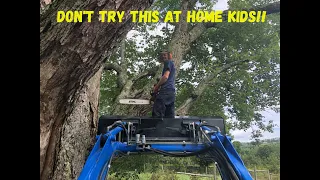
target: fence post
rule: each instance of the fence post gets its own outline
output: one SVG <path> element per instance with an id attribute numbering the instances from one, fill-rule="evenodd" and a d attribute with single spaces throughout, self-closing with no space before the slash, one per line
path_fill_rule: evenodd
<path id="1" fill-rule="evenodd" d="M 216 171 L 216 165 L 217 163 L 215 161 L 214 168 L 214 180 L 217 180 Z"/>
<path id="2" fill-rule="evenodd" d="M 254 180 L 257 180 L 257 175 L 256 166 L 254 166 Z"/>
<path id="3" fill-rule="evenodd" d="M 144 173 L 145 171 L 145 162 L 144 164 Z"/>
<path id="4" fill-rule="evenodd" d="M 207 174 L 208 174 L 207 170 L 207 166 L 205 166 L 206 175 Z"/>
<path id="5" fill-rule="evenodd" d="M 268 179 L 271 180 L 271 175 L 269 170 L 267 170 L 268 175 Z"/>

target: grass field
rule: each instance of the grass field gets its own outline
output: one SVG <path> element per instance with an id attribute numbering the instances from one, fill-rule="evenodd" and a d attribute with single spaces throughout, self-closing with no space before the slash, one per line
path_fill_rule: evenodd
<path id="1" fill-rule="evenodd" d="M 131 179 L 148 180 L 211 180 L 214 178 L 212 177 L 203 177 L 193 176 L 181 174 L 168 173 L 164 172 L 165 173 L 156 172 L 158 173 L 142 173 L 138 175 L 138 178 L 130 178 Z M 128 178 L 122 178 L 120 179 L 114 176 L 114 174 L 110 174 L 112 175 L 109 175 L 108 180 L 127 180 Z M 221 178 L 217 176 L 217 180 L 221 180 Z"/>
<path id="2" fill-rule="evenodd" d="M 129 180 L 127 179 L 134 180 L 138 179 L 141 180 L 212 180 L 215 178 L 211 177 L 206 177 L 194 176 L 182 174 L 178 174 L 171 172 L 158 172 L 154 173 L 144 173 L 138 174 L 135 177 L 131 176 L 131 178 L 126 177 L 124 178 L 115 177 L 115 174 L 113 174 L 109 175 L 108 180 Z M 262 180 L 269 180 L 269 178 L 267 174 L 265 173 L 258 173 L 257 175 L 257 179 Z M 280 176 L 278 175 L 272 175 L 271 180 L 280 180 Z M 221 178 L 218 174 L 216 180 L 221 180 Z"/>

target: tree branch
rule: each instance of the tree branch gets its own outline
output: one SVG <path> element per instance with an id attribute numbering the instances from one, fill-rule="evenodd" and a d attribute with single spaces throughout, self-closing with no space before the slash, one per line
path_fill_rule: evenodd
<path id="1" fill-rule="evenodd" d="M 230 69 L 230 68 L 245 62 L 246 62 L 250 61 L 246 59 L 244 60 L 240 60 L 232 62 L 222 66 L 223 67 L 217 68 L 217 70 L 216 71 L 212 73 L 201 81 L 198 86 L 197 88 L 192 95 L 193 97 L 193 99 L 195 99 L 199 96 L 201 95 L 205 88 L 208 84 L 209 82 L 214 80 L 217 76 L 218 75 L 227 70 Z"/>
<path id="2" fill-rule="evenodd" d="M 174 26 L 179 23 L 175 22 L 164 22 L 165 18 L 164 16 L 163 18 L 159 18 L 159 21 L 157 22 L 162 23 L 167 23 L 173 26 Z"/>
<path id="3" fill-rule="evenodd" d="M 248 9 L 244 9 L 240 11 L 266 11 L 267 16 L 269 14 L 277 13 L 280 12 L 280 0 L 279 2 L 275 2 L 262 7 L 256 7 Z M 224 12 L 223 10 L 222 16 L 223 20 L 221 21 L 226 21 L 228 16 L 227 15 L 229 10 L 225 10 Z M 205 23 L 205 27 L 207 28 L 211 28 L 216 26 L 219 23 Z"/>
<path id="4" fill-rule="evenodd" d="M 125 59 L 125 42 L 126 44 L 125 40 L 125 38 L 121 43 L 121 63 L 120 64 L 122 69 L 124 69 L 122 70 L 127 69 L 127 63 Z"/>
<path id="5" fill-rule="evenodd" d="M 104 70 L 115 70 L 118 74 L 122 72 L 122 69 L 120 65 L 116 63 L 107 63 L 104 68 Z"/>
<path id="6" fill-rule="evenodd" d="M 276 2 L 275 2 L 262 7 L 258 7 L 252 8 L 248 11 L 267 11 L 267 15 L 270 14 L 276 13 L 280 12 L 280 1 Z"/>
<path id="7" fill-rule="evenodd" d="M 190 37 L 189 40 L 190 43 L 197 39 L 207 28 L 212 28 L 217 26 L 219 24 L 217 23 L 199 23 L 193 27 L 189 32 Z M 252 8 L 248 10 L 246 9 L 242 11 L 267 11 L 267 15 L 269 14 L 276 13 L 280 12 L 280 1 L 278 2 L 272 3 L 266 6 L 262 7 Z M 224 10 L 222 16 L 223 20 L 222 20 L 223 22 L 227 20 L 227 15 L 229 10 Z"/>
<path id="8" fill-rule="evenodd" d="M 189 0 L 188 9 L 190 9 L 194 8 L 198 0 Z"/>
<path id="9" fill-rule="evenodd" d="M 197 99 L 203 92 L 208 85 L 209 82 L 214 80 L 217 76 L 217 75 L 222 73 L 223 72 L 224 72 L 232 67 L 233 67 L 242 63 L 250 61 L 246 59 L 247 60 L 240 60 L 232 62 L 228 64 L 224 65 L 216 70 L 216 71 L 212 73 L 201 81 L 197 87 L 193 92 L 188 99 L 185 100 L 179 108 L 177 108 L 176 113 L 177 115 L 182 116 L 187 115 L 188 111 L 189 111 L 192 104 L 192 103 L 196 101 Z"/>
<path id="10" fill-rule="evenodd" d="M 187 14 L 188 8 L 188 4 L 189 4 L 188 0 L 182 0 L 181 5 L 181 13 L 179 19 L 180 19 L 179 23 L 175 23 L 175 29 L 173 35 L 173 37 L 178 37 L 181 33 L 182 32 L 187 32 L 188 27 L 188 23 L 186 21 Z M 175 38 L 171 39 L 174 40 L 174 39 Z M 171 47 L 168 48 L 171 49 Z M 168 45 L 171 46 L 173 45 Z"/>
<path id="11" fill-rule="evenodd" d="M 115 70 L 117 73 L 118 78 L 117 80 L 117 84 L 120 89 L 122 89 L 126 83 L 126 82 L 128 78 L 127 77 L 127 73 L 119 64 L 115 63 L 107 63 L 104 68 L 104 70 Z"/>
<path id="12" fill-rule="evenodd" d="M 207 28 L 204 24 L 205 23 L 199 23 L 193 27 L 189 32 L 189 42 L 191 43 L 197 39 Z"/>
<path id="13" fill-rule="evenodd" d="M 135 82 L 145 77 L 150 75 L 154 76 L 160 68 L 159 66 L 156 67 L 152 68 L 144 71 L 132 78 L 127 80 L 121 91 L 121 92 L 118 96 L 115 101 L 117 105 L 117 102 L 120 100 L 118 99 L 127 98 L 143 98 L 141 99 L 147 98 L 151 95 L 149 95 L 149 90 L 148 90 L 151 86 L 151 82 L 147 83 L 144 87 L 137 90 L 135 90 L 134 85 Z M 123 111 L 122 106 L 116 105 L 113 109 L 112 112 L 113 114 L 117 114 Z M 130 111 L 130 109 L 127 109 L 127 111 Z"/>
<path id="14" fill-rule="evenodd" d="M 153 67 L 155 68 L 148 69 L 142 72 L 133 78 L 132 81 L 135 82 L 145 77 L 150 76 L 155 76 L 156 73 L 159 68 L 160 67 Z"/>
<path id="15" fill-rule="evenodd" d="M 247 59 L 243 60 L 240 60 L 229 63 L 225 65 L 224 65 L 220 68 L 219 69 L 216 75 L 217 75 L 229 69 L 230 69 L 230 68 L 245 62 L 249 62 L 249 60 Z"/>

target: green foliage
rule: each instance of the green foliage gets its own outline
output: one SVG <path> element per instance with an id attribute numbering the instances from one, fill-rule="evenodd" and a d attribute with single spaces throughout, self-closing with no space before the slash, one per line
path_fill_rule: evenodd
<path id="1" fill-rule="evenodd" d="M 261 7 L 269 4 L 273 2 L 277 2 L 273 0 L 245 0 L 247 1 L 239 0 L 229 0 L 228 3 L 228 4 L 230 8 L 228 9 L 234 9 L 238 10 L 247 9 L 255 7 Z"/>
<path id="2" fill-rule="evenodd" d="M 242 153 L 241 148 L 241 142 L 237 141 L 235 141 L 232 143 L 236 151 L 241 154 Z"/>
<path id="3" fill-rule="evenodd" d="M 133 171 L 129 171 L 125 172 L 119 172 L 115 173 L 113 177 L 117 179 L 133 180 L 135 180 L 139 179 L 139 174 L 135 171 L 131 172 Z"/>
<path id="4" fill-rule="evenodd" d="M 224 112 L 223 107 L 228 107 L 229 116 L 238 119 L 233 124 L 233 128 L 242 129 L 247 129 L 253 125 L 257 125 L 261 131 L 267 130 L 272 132 L 273 122 L 262 122 L 263 117 L 257 112 L 270 108 L 276 109 L 280 101 L 280 52 L 279 29 L 279 24 L 272 19 L 279 20 L 279 15 L 268 15 L 270 19 L 268 23 L 220 23 L 219 28 L 206 31 L 204 34 L 193 43 L 191 50 L 186 56 L 191 61 L 191 68 L 184 70 L 179 74 L 182 82 L 188 81 L 192 75 L 192 82 L 200 82 L 204 75 L 216 72 L 224 67 L 228 64 L 243 60 L 247 60 L 247 62 L 241 63 L 226 70 L 219 74 L 218 78 L 214 79 L 213 86 L 208 85 L 206 91 L 211 93 L 203 93 L 203 99 L 199 98 L 202 103 L 195 103 L 192 109 L 201 114 L 207 114 L 212 109 L 219 113 L 216 108 Z M 255 132 L 256 137 L 259 137 L 259 132 Z M 197 71 L 198 76 L 194 74 Z"/>
<path id="5" fill-rule="evenodd" d="M 161 176 L 161 174 L 159 173 L 152 173 L 151 179 L 154 179 L 159 180 Z"/>
<path id="6" fill-rule="evenodd" d="M 245 143 L 241 143 L 240 147 L 241 149 L 240 154 L 242 159 L 247 167 L 252 168 L 255 166 L 260 169 L 267 169 L 272 173 L 279 173 L 280 171 L 280 141 L 278 140 L 269 140 L 267 141 L 260 141 L 259 144 Z"/>
<path id="7" fill-rule="evenodd" d="M 115 99 L 118 95 L 120 91 L 120 90 L 117 85 L 117 76 L 115 72 L 110 71 L 106 71 L 102 73 L 102 75 L 100 87 L 100 93 L 99 112 L 99 116 L 103 115 L 104 114 L 109 114 L 111 109 L 111 107 Z"/>
<path id="8" fill-rule="evenodd" d="M 262 145 L 264 146 L 260 146 L 257 151 L 256 155 L 261 159 L 265 160 L 271 155 L 272 151 L 273 150 L 271 146 L 267 145 Z"/>

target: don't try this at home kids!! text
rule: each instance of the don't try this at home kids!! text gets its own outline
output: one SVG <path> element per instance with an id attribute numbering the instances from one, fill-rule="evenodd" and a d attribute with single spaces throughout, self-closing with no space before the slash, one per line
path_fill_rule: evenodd
<path id="1" fill-rule="evenodd" d="M 187 11 L 186 17 L 186 21 L 191 23 L 210 22 L 224 22 L 222 21 L 231 22 L 265 22 L 266 18 L 266 11 L 227 11 L 227 13 L 223 13 L 223 11 Z M 132 16 L 132 22 L 145 22 L 154 23 L 159 22 L 159 11 L 99 11 L 98 14 L 99 21 L 103 23 L 108 22 L 106 23 L 122 22 L 125 17 L 126 20 L 128 16 Z M 85 21 L 87 22 L 91 22 L 94 15 L 94 11 L 57 11 L 57 22 L 70 22 L 68 23 L 77 22 L 81 22 Z M 164 17 L 163 22 L 179 22 L 182 11 L 168 11 Z"/>

